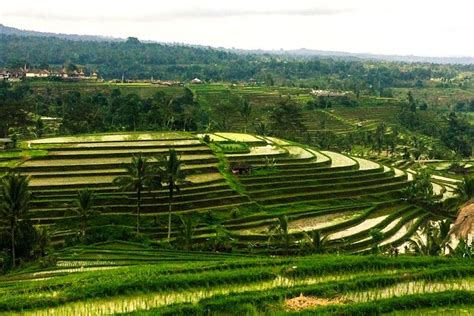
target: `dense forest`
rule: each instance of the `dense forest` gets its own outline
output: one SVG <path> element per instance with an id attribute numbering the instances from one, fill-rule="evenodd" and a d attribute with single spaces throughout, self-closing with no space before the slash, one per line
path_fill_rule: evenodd
<path id="1" fill-rule="evenodd" d="M 187 80 L 197 77 L 209 81 L 227 81 L 254 80 L 268 84 L 296 84 L 314 87 L 341 88 L 355 90 L 369 87 L 381 90 L 385 87 L 408 87 L 420 85 L 422 81 L 432 78 L 453 78 L 461 71 L 474 71 L 474 65 L 456 65 L 410 64 L 366 61 L 355 59 L 320 57 L 282 56 L 266 54 L 239 54 L 210 48 L 152 43 L 141 43 L 137 38 L 130 38 L 124 42 L 74 41 L 52 37 L 0 35 L 0 67 L 9 68 L 20 68 L 27 64 L 31 68 L 60 67 L 72 64 L 77 65 L 87 71 L 97 71 L 104 79 L 119 78 L 123 75 L 129 79 L 147 79 L 151 77 L 169 80 Z"/>

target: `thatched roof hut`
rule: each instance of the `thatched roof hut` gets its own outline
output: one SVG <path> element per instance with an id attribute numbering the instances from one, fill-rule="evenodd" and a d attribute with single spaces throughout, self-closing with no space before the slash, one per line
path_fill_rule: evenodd
<path id="1" fill-rule="evenodd" d="M 466 203 L 461 207 L 457 218 L 451 230 L 451 232 L 459 238 L 464 238 L 462 239 L 468 240 L 470 236 L 474 236 L 474 199 L 472 199 Z"/>

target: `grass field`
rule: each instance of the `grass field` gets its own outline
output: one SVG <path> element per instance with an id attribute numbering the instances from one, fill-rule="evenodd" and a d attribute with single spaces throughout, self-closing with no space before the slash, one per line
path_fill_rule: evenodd
<path id="1" fill-rule="evenodd" d="M 0 277 L 0 310 L 10 315 L 104 315 L 111 314 L 184 315 L 211 315 L 279 314 L 302 313 L 328 315 L 363 315 L 393 312 L 405 314 L 420 313 L 428 309 L 441 310 L 463 306 L 462 310 L 470 311 L 474 305 L 474 271 L 471 259 L 458 259 L 402 256 L 396 257 L 316 255 L 303 257 L 274 258 L 244 255 L 182 252 L 155 249 L 136 244 L 117 242 L 111 242 L 84 247 L 67 248 L 57 253 L 57 267 L 45 268 L 31 267 L 27 270 Z"/>

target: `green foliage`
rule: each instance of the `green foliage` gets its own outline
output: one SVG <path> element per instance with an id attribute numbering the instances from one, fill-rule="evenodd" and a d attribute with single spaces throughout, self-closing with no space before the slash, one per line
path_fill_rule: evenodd
<path id="1" fill-rule="evenodd" d="M 29 209 L 29 205 L 31 198 L 31 193 L 29 187 L 29 177 L 21 175 L 18 173 L 9 173 L 1 178 L 0 189 L 0 218 L 8 224 L 11 245 L 10 249 L 12 262 L 12 267 L 15 267 L 16 261 L 16 252 L 15 254 L 17 240 L 16 235 L 20 221 L 26 219 Z"/>
<path id="2" fill-rule="evenodd" d="M 187 250 L 191 250 L 193 245 L 193 237 L 195 228 L 198 223 L 195 214 L 188 214 L 184 215 L 180 215 L 179 217 L 181 224 L 180 222 L 179 231 L 180 233 L 177 239 L 179 243 L 183 245 L 183 248 Z"/>
<path id="3" fill-rule="evenodd" d="M 277 105 L 273 110 L 270 116 L 270 126 L 271 130 L 275 135 L 280 136 L 287 138 L 295 137 L 304 133 L 306 129 L 305 125 L 303 124 L 302 111 L 300 107 L 292 100 L 289 98 L 284 98 L 279 101 Z"/>
<path id="4" fill-rule="evenodd" d="M 95 202 L 96 197 L 93 191 L 86 189 L 78 191 L 76 203 L 76 208 L 74 211 L 80 220 L 81 235 L 85 238 L 88 225 L 89 219 L 98 213 L 97 211 L 93 209 Z"/>
<path id="5" fill-rule="evenodd" d="M 145 190 L 150 190 L 161 187 L 161 177 L 157 175 L 146 157 L 145 158 L 140 152 L 138 155 L 134 155 L 130 164 L 126 166 L 126 175 L 115 178 L 113 184 L 117 186 L 124 191 L 135 191 L 137 203 L 137 220 L 136 229 L 138 234 L 140 227 L 140 221 L 142 192 Z"/>
<path id="6" fill-rule="evenodd" d="M 447 220 L 443 220 L 435 223 L 431 222 L 428 222 L 423 229 L 422 234 L 418 233 L 411 239 L 408 242 L 412 251 L 417 254 L 422 255 L 426 255 L 435 256 L 444 255 L 447 249 L 453 250 L 449 247 L 450 237 L 450 228 L 451 222 Z"/>
<path id="7" fill-rule="evenodd" d="M 268 241 L 270 246 L 276 245 L 277 247 L 281 247 L 283 250 L 285 255 L 289 255 L 289 251 L 292 241 L 292 237 L 288 229 L 288 218 L 285 214 L 280 216 L 278 216 L 277 220 L 274 224 L 269 227 L 269 232 L 270 236 Z"/>
<path id="8" fill-rule="evenodd" d="M 462 200 L 468 200 L 474 197 L 474 177 L 472 176 L 465 176 L 460 184 L 458 185 L 457 190 Z"/>
<path id="9" fill-rule="evenodd" d="M 28 101 L 28 97 L 30 94 L 30 87 L 26 84 L 17 85 L 14 87 L 2 79 L 0 82 L 0 137 L 7 137 L 11 131 L 11 129 L 21 129 L 32 122 L 28 114 L 31 109 L 31 105 Z M 13 144 L 14 148 L 17 146 Z"/>
<path id="10" fill-rule="evenodd" d="M 373 242 L 372 251 L 373 254 L 378 254 L 379 250 L 379 244 L 383 238 L 383 234 L 381 230 L 376 228 L 369 230 L 369 234 Z"/>
<path id="11" fill-rule="evenodd" d="M 167 239 L 170 240 L 171 236 L 171 223 L 172 207 L 174 192 L 179 193 L 180 189 L 180 184 L 185 180 L 185 175 L 181 169 L 183 163 L 179 154 L 173 149 L 169 149 L 168 155 L 158 157 L 159 163 L 158 170 L 157 170 L 159 177 L 165 181 L 168 187 L 169 199 L 168 222 L 168 235 Z"/>
<path id="12" fill-rule="evenodd" d="M 431 182 L 431 174 L 426 171 L 420 171 L 415 178 L 407 188 L 404 193 L 407 199 L 413 202 L 420 202 L 428 204 L 434 203 L 433 199 L 433 188 Z"/>

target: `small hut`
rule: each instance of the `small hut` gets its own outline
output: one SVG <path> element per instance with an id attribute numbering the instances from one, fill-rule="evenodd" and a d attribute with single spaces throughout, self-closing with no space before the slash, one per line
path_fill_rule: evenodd
<path id="1" fill-rule="evenodd" d="M 232 174 L 237 175 L 247 175 L 251 173 L 252 169 L 251 165 L 247 164 L 237 164 L 231 167 Z"/>

